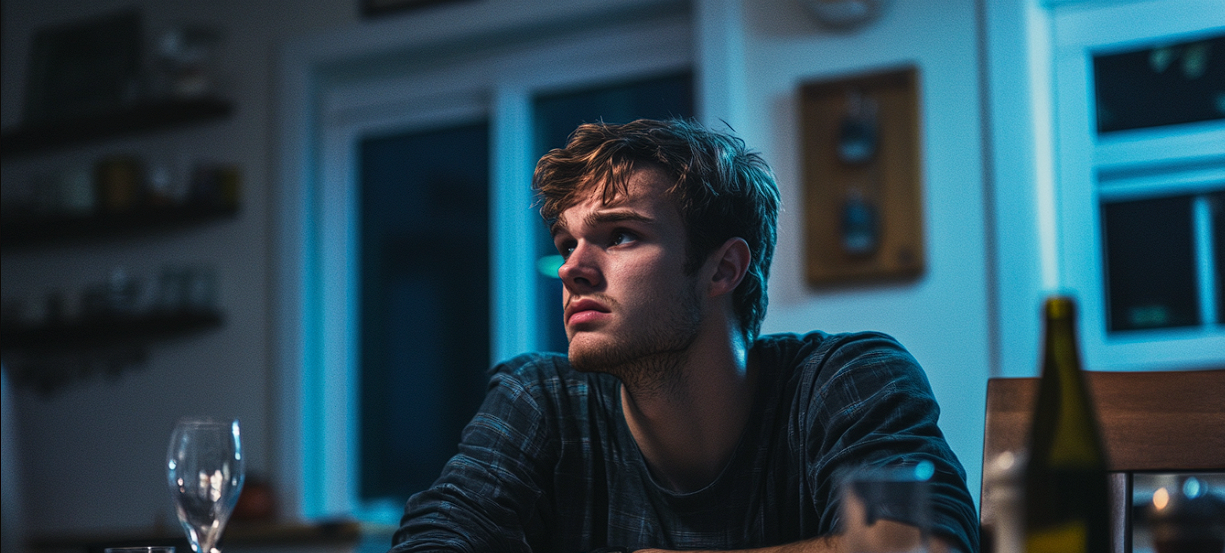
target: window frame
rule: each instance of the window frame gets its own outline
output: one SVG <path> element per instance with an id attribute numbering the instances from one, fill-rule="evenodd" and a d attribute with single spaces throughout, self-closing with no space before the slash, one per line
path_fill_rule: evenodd
<path id="1" fill-rule="evenodd" d="M 1081 339 L 1085 366 L 1095 370 L 1152 370 L 1219 366 L 1225 359 L 1225 327 L 1217 323 L 1194 327 L 1108 333 L 1106 325 L 1103 243 L 1100 206 L 1103 200 L 1215 191 L 1225 179 L 1225 120 L 1108 133 L 1099 137 L 1094 122 L 1092 56 L 1137 48 L 1166 40 L 1179 42 L 1221 32 L 1220 26 L 1225 26 L 1225 13 L 1210 9 L 1206 2 L 1182 0 L 1175 7 L 1166 2 L 1087 2 L 1057 5 L 1052 11 L 1054 130 L 1058 264 L 1061 288 L 1075 291 L 1081 305 Z"/>
<path id="2" fill-rule="evenodd" d="M 982 7 L 985 109 L 986 177 L 989 195 L 989 256 L 993 259 L 990 292 L 992 377 L 1031 377 L 1039 370 L 1040 308 L 1043 298 L 1053 293 L 1072 293 L 1097 305 L 1081 305 L 1084 314 L 1101 307 L 1102 280 L 1076 266 L 1100 263 L 1095 191 L 1090 168 L 1095 155 L 1111 165 L 1117 159 L 1143 160 L 1145 146 L 1123 143 L 1098 150 L 1091 147 L 1095 130 L 1088 121 L 1092 90 L 1087 80 L 1058 84 L 1057 57 L 1072 54 L 1082 75 L 1088 75 L 1085 49 L 1092 44 L 1119 44 L 1221 25 L 1223 16 L 1210 0 L 1177 0 L 1177 7 L 1198 16 L 1198 22 L 1185 15 L 1171 20 L 1171 2 L 1146 0 L 987 0 Z M 1219 337 L 1197 340 L 1197 357 L 1182 356 L 1178 344 L 1158 345 L 1162 341 L 1131 344 L 1108 344 L 1103 332 L 1082 333 L 1084 360 L 1088 369 L 1161 369 L 1225 363 L 1225 355 L 1209 353 L 1225 349 Z M 1101 320 L 1081 320 L 1083 329 L 1102 329 Z M 1065 240 L 1078 231 L 1082 240 Z M 1064 39 L 1060 45 L 1056 37 L 1056 28 Z M 1120 32 L 1133 33 L 1130 37 L 1116 36 Z M 1203 15 L 1213 13 L 1214 22 Z M 1116 32 L 1115 38 L 1101 36 Z"/>

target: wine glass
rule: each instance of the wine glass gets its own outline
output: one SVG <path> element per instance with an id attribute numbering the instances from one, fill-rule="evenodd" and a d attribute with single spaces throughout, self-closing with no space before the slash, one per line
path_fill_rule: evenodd
<path id="1" fill-rule="evenodd" d="M 242 454 L 238 420 L 221 421 L 205 418 L 185 418 L 179 420 L 172 434 L 167 454 L 168 482 L 179 519 L 194 553 L 220 553 L 216 545 L 239 496 L 244 480 L 244 462 Z"/>

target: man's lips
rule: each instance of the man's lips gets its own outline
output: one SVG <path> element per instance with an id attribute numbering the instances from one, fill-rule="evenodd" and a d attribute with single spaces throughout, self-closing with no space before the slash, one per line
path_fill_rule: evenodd
<path id="1" fill-rule="evenodd" d="M 571 301 L 566 307 L 564 314 L 567 326 L 580 324 L 592 321 L 599 318 L 604 314 L 610 313 L 608 307 L 598 301 L 586 298 Z"/>

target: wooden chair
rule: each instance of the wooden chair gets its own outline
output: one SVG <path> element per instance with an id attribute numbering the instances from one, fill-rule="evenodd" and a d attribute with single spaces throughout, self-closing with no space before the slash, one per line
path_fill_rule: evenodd
<path id="1" fill-rule="evenodd" d="M 1186 371 L 1124 372 L 1090 371 L 1086 373 L 1097 412 L 1111 475 L 1112 517 L 1116 538 L 1113 549 L 1117 552 L 1130 551 L 1130 529 L 1132 475 L 1138 472 L 1225 472 L 1225 369 Z M 988 380 L 984 443 L 983 467 L 1002 452 L 1022 450 L 1026 445 L 1038 384 L 1038 378 L 993 378 Z"/>

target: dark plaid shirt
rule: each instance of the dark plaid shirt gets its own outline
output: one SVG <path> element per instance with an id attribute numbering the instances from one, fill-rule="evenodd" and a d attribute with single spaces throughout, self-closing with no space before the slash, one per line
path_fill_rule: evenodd
<path id="1" fill-rule="evenodd" d="M 486 401 L 463 433 L 460 449 L 431 488 L 410 498 L 391 551 L 544 551 L 576 553 L 608 545 L 678 549 L 733 549 L 778 545 L 833 532 L 838 526 L 836 470 L 855 464 L 930 461 L 937 467 L 932 486 L 934 528 L 964 551 L 977 550 L 977 519 L 961 466 L 937 427 L 938 409 L 926 377 L 912 356 L 890 337 L 875 333 L 832 335 L 816 332 L 804 336 L 776 335 L 761 337 L 754 346 L 761 362 L 758 396 L 742 438 L 721 476 L 703 489 L 689 493 L 673 493 L 654 480 L 625 422 L 619 397 L 619 381 L 609 375 L 574 372 L 563 355 L 524 354 L 494 368 Z"/>

